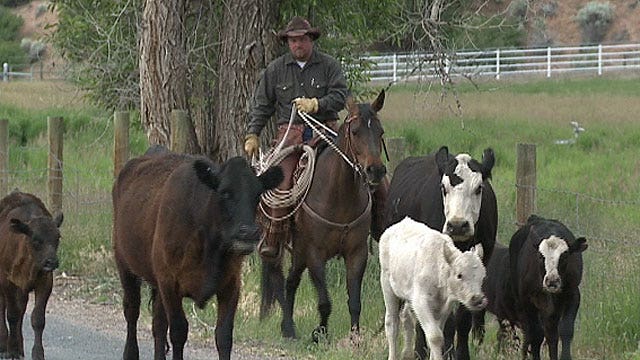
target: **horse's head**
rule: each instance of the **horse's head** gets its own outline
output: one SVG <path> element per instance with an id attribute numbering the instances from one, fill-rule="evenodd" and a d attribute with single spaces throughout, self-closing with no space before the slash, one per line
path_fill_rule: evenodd
<path id="1" fill-rule="evenodd" d="M 383 89 L 374 102 L 370 104 L 356 104 L 350 96 L 347 100 L 346 107 L 348 114 L 348 118 L 342 126 L 342 135 L 346 141 L 346 150 L 348 155 L 351 159 L 364 173 L 369 186 L 377 186 L 386 174 L 386 168 L 382 161 L 381 156 L 383 143 L 382 136 L 384 132 L 381 122 L 377 114 L 382 108 L 384 103 L 385 93 Z"/>

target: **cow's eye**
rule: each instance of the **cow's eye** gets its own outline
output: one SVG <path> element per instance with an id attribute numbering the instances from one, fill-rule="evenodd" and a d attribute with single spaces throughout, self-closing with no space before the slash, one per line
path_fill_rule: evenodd
<path id="1" fill-rule="evenodd" d="M 483 186 L 481 185 L 477 187 L 475 191 L 475 195 L 480 195 L 482 192 L 482 188 Z"/>
<path id="2" fill-rule="evenodd" d="M 457 276 L 457 279 L 462 280 L 463 276 L 460 272 Z"/>

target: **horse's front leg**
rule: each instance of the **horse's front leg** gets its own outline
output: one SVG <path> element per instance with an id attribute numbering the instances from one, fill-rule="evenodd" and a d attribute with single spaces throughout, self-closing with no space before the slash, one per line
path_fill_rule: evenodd
<path id="1" fill-rule="evenodd" d="M 366 237 L 365 239 L 360 247 L 355 251 L 345 254 L 346 277 L 348 296 L 348 306 L 351 318 L 351 340 L 356 346 L 359 342 L 359 322 L 361 310 L 361 295 L 362 281 L 366 267 L 368 255 L 366 245 Z"/>
<path id="2" fill-rule="evenodd" d="M 282 306 L 283 317 L 281 324 L 281 331 L 283 336 L 289 338 L 296 338 L 295 325 L 293 319 L 293 311 L 296 293 L 300 282 L 302 273 L 306 267 L 304 262 L 301 259 L 302 256 L 294 254 L 292 256 L 292 264 L 286 281 L 285 300 Z"/>
<path id="3" fill-rule="evenodd" d="M 326 338 L 328 331 L 328 321 L 331 311 L 331 300 L 330 300 L 326 284 L 325 263 L 324 259 L 314 258 L 313 263 L 309 264 L 309 274 L 316 290 L 318 299 L 318 309 L 320 316 L 320 325 L 313 331 L 312 336 L 313 341 L 317 343 L 323 338 Z"/>

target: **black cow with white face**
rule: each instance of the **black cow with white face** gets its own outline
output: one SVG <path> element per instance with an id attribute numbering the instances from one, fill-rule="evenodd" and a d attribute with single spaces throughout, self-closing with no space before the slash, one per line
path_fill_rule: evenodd
<path id="1" fill-rule="evenodd" d="M 515 318 L 506 319 L 522 328 L 525 336 L 523 347 L 523 359 L 529 350 L 534 360 L 540 359 L 540 350 L 542 342 L 546 338 L 551 360 L 558 359 L 558 339 L 562 341 L 562 350 L 560 359 L 566 360 L 571 359 L 570 348 L 574 333 L 574 324 L 580 304 L 580 293 L 579 286 L 582 278 L 583 268 L 582 252 L 587 249 L 586 239 L 582 237 L 576 238 L 572 232 L 561 222 L 532 215 L 524 226 L 517 230 L 511 239 L 509 247 L 509 267 L 510 285 L 513 291 L 501 295 L 506 298 L 513 296 L 512 300 L 500 301 L 504 304 L 514 303 L 515 309 L 502 310 L 502 316 L 515 313 Z M 497 273 L 489 274 L 487 281 L 496 276 L 505 276 Z"/>
<path id="2" fill-rule="evenodd" d="M 465 153 L 456 155 L 449 153 L 447 146 L 443 146 L 437 152 L 421 157 L 411 157 L 402 161 L 395 170 L 390 186 L 386 207 L 386 228 L 408 216 L 450 236 L 459 250 L 466 251 L 479 244 L 482 244 L 484 254 L 483 263 L 486 265 L 492 253 L 495 242 L 498 222 L 497 203 L 490 181 L 492 169 L 495 163 L 495 157 L 491 148 L 484 149 L 481 163 Z M 446 347 L 452 346 L 455 329 L 458 333 L 458 340 L 456 350 L 456 359 L 469 359 L 468 334 L 471 328 L 471 313 L 462 306 L 457 309 L 454 328 L 453 318 L 449 320 L 445 329 Z M 421 360 L 428 356 L 423 331 L 418 327 L 415 350 Z"/>

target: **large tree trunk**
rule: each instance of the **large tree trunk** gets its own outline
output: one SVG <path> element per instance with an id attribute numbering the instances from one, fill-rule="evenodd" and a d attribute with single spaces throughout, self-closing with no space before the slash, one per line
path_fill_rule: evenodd
<path id="1" fill-rule="evenodd" d="M 189 111 L 187 99 L 187 56 L 185 44 L 184 22 L 185 16 L 185 0 L 145 0 L 141 23 L 140 45 L 140 101 L 141 121 L 146 131 L 150 145 L 161 144 L 170 146 L 170 112 L 175 109 Z M 190 126 L 189 142 L 187 146 L 187 152 L 199 152 L 193 127 Z"/>
<path id="2" fill-rule="evenodd" d="M 241 155 L 248 116 L 249 103 L 253 94 L 256 81 L 260 73 L 274 57 L 278 43 L 275 34 L 281 0 L 236 0 L 227 2 L 222 18 L 224 22 L 220 36 L 222 40 L 218 65 L 218 79 L 214 97 L 216 105 L 216 115 L 213 134 L 216 151 L 212 155 L 217 161 L 223 161 L 233 156 Z"/>

